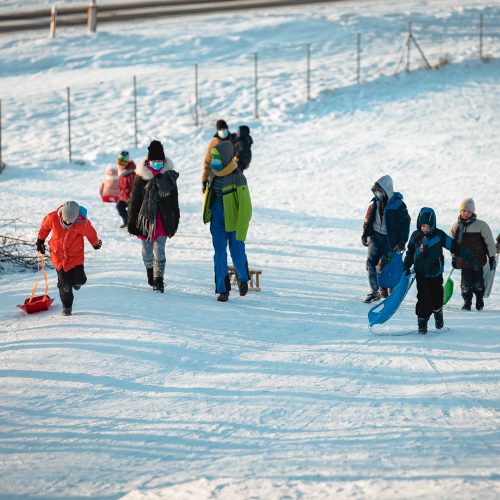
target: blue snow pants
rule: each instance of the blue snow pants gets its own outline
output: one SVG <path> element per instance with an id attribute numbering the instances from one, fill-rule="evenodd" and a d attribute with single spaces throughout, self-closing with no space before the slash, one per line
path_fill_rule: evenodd
<path id="1" fill-rule="evenodd" d="M 366 263 L 366 267 L 368 274 L 369 283 L 372 291 L 378 291 L 379 287 L 379 274 L 377 270 L 377 265 L 382 257 L 384 265 L 385 261 L 385 257 L 389 249 L 389 244 L 387 235 L 380 234 L 374 231 L 372 235 L 369 238 L 368 255 Z"/>
<path id="2" fill-rule="evenodd" d="M 228 242 L 232 261 L 237 275 L 240 281 L 249 281 L 248 263 L 245 251 L 245 243 L 236 239 L 236 232 L 228 232 L 225 230 L 223 205 L 216 201 L 211 208 L 211 221 L 210 228 L 214 250 L 214 265 L 215 275 L 216 293 L 222 293 L 229 292 L 230 288 L 227 260 L 227 246 Z"/>

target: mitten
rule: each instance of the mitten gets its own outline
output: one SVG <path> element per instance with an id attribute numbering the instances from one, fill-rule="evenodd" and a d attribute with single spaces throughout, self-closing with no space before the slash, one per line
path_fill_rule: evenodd
<path id="1" fill-rule="evenodd" d="M 207 187 L 208 181 L 206 180 L 204 181 L 202 181 L 202 193 L 205 193 Z"/>
<path id="2" fill-rule="evenodd" d="M 98 242 L 93 248 L 96 250 L 100 249 L 102 246 L 102 240 L 99 240 Z"/>
<path id="3" fill-rule="evenodd" d="M 495 262 L 496 262 L 495 256 L 490 256 L 489 258 L 489 262 L 490 270 L 493 270 L 495 266 Z"/>
<path id="4" fill-rule="evenodd" d="M 368 240 L 366 236 L 362 236 L 361 239 L 361 243 L 362 241 L 363 246 L 368 247 Z"/>
<path id="5" fill-rule="evenodd" d="M 45 247 L 44 240 L 40 239 L 37 239 L 36 245 L 38 253 L 45 254 Z"/>

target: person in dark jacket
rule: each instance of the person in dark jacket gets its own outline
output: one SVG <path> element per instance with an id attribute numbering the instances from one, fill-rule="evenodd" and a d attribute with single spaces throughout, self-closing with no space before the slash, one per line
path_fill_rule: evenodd
<path id="1" fill-rule="evenodd" d="M 430 315 L 434 314 L 436 328 L 440 329 L 444 327 L 443 308 L 443 278 L 444 264 L 443 247 L 455 254 L 461 255 L 464 259 L 473 263 L 474 268 L 480 268 L 480 263 L 472 257 L 470 253 L 453 240 L 443 231 L 436 227 L 436 217 L 433 208 L 424 207 L 420 210 L 417 222 L 417 230 L 413 232 L 408 243 L 407 250 L 404 261 L 405 274 L 410 274 L 410 269 L 414 265 L 417 287 L 417 302 L 415 311 L 418 318 L 418 331 L 423 334 L 427 333 L 427 326 Z"/>
<path id="2" fill-rule="evenodd" d="M 361 240 L 363 245 L 368 247 L 368 257 L 366 263 L 370 287 L 371 289 L 364 302 L 369 303 L 380 299 L 381 295 L 379 288 L 379 275 L 381 267 L 378 262 L 382 259 L 382 265 L 387 260 L 396 252 L 403 252 L 408 239 L 410 223 L 411 220 L 401 194 L 393 191 L 393 183 L 390 176 L 386 175 L 376 181 L 372 188 L 374 196 L 365 216 Z M 387 290 L 382 290 L 383 295 L 387 297 Z"/>
<path id="3" fill-rule="evenodd" d="M 249 167 L 252 157 L 251 147 L 253 143 L 253 139 L 250 135 L 250 130 L 248 126 L 243 125 L 238 127 L 235 147 L 236 149 L 236 159 L 238 167 L 241 171 L 245 170 Z"/>
<path id="4" fill-rule="evenodd" d="M 128 225 L 128 231 L 142 240 L 142 255 L 147 274 L 148 283 L 155 291 L 164 292 L 165 250 L 166 239 L 174 236 L 178 227 L 180 216 L 178 200 L 177 179 L 179 175 L 174 169 L 173 161 L 166 156 L 161 142 L 153 140 L 148 148 L 148 157 L 138 165 L 129 204 Z"/>
<path id="5" fill-rule="evenodd" d="M 458 256 L 452 258 L 452 266 L 457 269 L 461 269 L 461 291 L 464 302 L 462 309 L 467 310 L 471 310 L 473 294 L 476 294 L 476 310 L 482 310 L 484 306 L 484 302 L 483 298 L 485 291 L 485 286 L 483 272 L 483 266 L 488 262 L 491 271 L 495 266 L 495 260 L 496 248 L 492 232 L 487 223 L 478 219 L 475 213 L 475 206 L 473 198 L 466 198 L 462 203 L 460 207 L 460 213 L 458 219 L 452 226 L 450 232 L 452 238 L 468 250 L 481 264 L 481 268 L 475 271 L 470 264 Z"/>

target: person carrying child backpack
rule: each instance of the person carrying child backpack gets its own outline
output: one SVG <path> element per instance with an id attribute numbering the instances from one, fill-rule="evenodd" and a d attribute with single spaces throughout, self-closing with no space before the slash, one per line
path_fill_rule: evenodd
<path id="1" fill-rule="evenodd" d="M 118 157 L 116 162 L 120 171 L 119 174 L 119 199 L 116 206 L 118 212 L 124 223 L 119 228 L 125 228 L 128 224 L 128 204 L 136 174 L 135 172 L 136 166 L 134 162 L 130 160 L 128 151 L 122 151 Z"/>
<path id="2" fill-rule="evenodd" d="M 251 147 L 253 143 L 253 139 L 250 135 L 250 130 L 248 126 L 243 125 L 238 127 L 235 146 L 236 152 L 236 159 L 238 168 L 242 171 L 246 170 L 249 166 L 252 159 Z"/>
<path id="3" fill-rule="evenodd" d="M 476 296 L 476 302 L 475 306 L 478 311 L 482 310 L 484 306 L 484 302 L 483 298 L 485 290 L 485 286 L 483 274 L 483 266 L 488 262 L 491 270 L 495 265 L 495 261 L 496 247 L 492 232 L 487 223 L 478 219 L 475 213 L 475 204 L 473 198 L 465 198 L 460 206 L 460 211 L 458 219 L 452 226 L 450 232 L 452 238 L 468 250 L 481 264 L 481 268 L 475 270 L 470 263 L 465 261 L 459 256 L 453 256 L 452 262 L 452 266 L 457 269 L 461 269 L 461 291 L 464 302 L 462 309 L 471 311 L 472 300 L 474 293 Z"/>
<path id="4" fill-rule="evenodd" d="M 166 239 L 174 236 L 178 227 L 180 216 L 178 200 L 178 191 L 176 182 L 179 175 L 174 169 L 173 161 L 165 155 L 163 147 L 160 141 L 154 140 L 149 145 L 147 158 L 138 165 L 129 203 L 128 224 L 129 233 L 137 236 L 142 242 L 142 255 L 144 264 L 146 268 L 148 284 L 153 287 L 153 291 L 164 292 L 164 274 L 166 261 L 165 252 Z"/>
<path id="5" fill-rule="evenodd" d="M 49 242 L 50 258 L 57 272 L 59 293 L 63 307 L 62 315 L 67 316 L 72 315 L 72 308 L 74 297 L 72 289 L 77 290 L 88 281 L 84 271 L 84 236 L 97 251 L 103 244 L 87 217 L 87 210 L 74 201 L 68 201 L 54 211 L 45 216 L 38 234 L 37 249 L 40 253 L 45 254 L 45 240 L 52 231 L 52 236 Z"/>
<path id="6" fill-rule="evenodd" d="M 235 161 L 233 144 L 229 141 L 224 141 L 211 148 L 211 170 L 203 203 L 203 218 L 204 224 L 210 222 L 210 228 L 214 250 L 215 290 L 218 295 L 217 300 L 221 302 L 227 302 L 231 288 L 228 271 L 227 258 L 227 245 L 229 244 L 230 253 L 237 277 L 240 296 L 244 296 L 248 291 L 249 272 L 247 258 L 245 250 L 245 241 L 252 213 L 252 206 L 246 178 L 238 168 Z"/>
<path id="7" fill-rule="evenodd" d="M 420 211 L 417 220 L 417 230 L 413 232 L 408 243 L 404 264 L 405 272 L 409 276 L 411 267 L 414 266 L 417 286 L 417 293 L 416 314 L 418 318 L 418 332 L 422 334 L 427 333 L 427 326 L 429 318 L 433 313 L 436 328 L 440 329 L 444 327 L 443 308 L 443 278 L 444 264 L 443 247 L 451 252 L 459 255 L 467 261 L 472 263 L 475 270 L 481 267 L 479 262 L 473 258 L 471 254 L 448 236 L 445 232 L 436 227 L 436 217 L 433 208 L 424 207 Z"/>
<path id="8" fill-rule="evenodd" d="M 211 152 L 214 146 L 223 141 L 230 141 L 233 146 L 233 157 L 236 152 L 236 145 L 235 147 L 236 138 L 235 134 L 230 132 L 227 124 L 225 120 L 219 119 L 216 123 L 216 132 L 209 142 L 206 151 L 203 162 L 203 168 L 201 180 L 202 182 L 202 192 L 205 193 L 211 170 Z"/>

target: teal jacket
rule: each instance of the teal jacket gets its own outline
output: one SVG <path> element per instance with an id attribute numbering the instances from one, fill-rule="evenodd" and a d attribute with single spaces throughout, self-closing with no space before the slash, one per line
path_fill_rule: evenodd
<path id="1" fill-rule="evenodd" d="M 249 225 L 252 215 L 252 206 L 250 194 L 246 179 L 242 172 L 236 168 L 230 173 L 221 177 L 223 181 L 223 201 L 225 230 L 228 232 L 236 232 L 236 239 L 245 242 Z M 202 206 L 203 221 L 205 224 L 211 221 L 211 208 L 214 201 L 215 195 L 213 188 L 213 183 L 214 173 L 211 171 Z"/>

